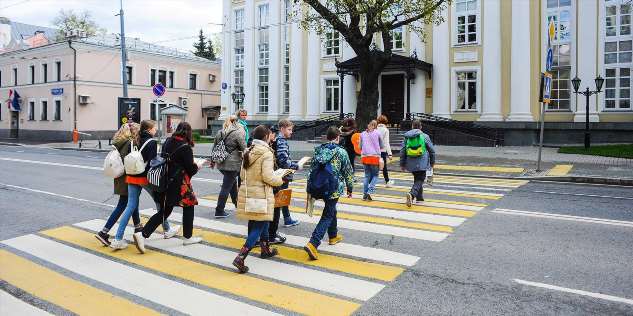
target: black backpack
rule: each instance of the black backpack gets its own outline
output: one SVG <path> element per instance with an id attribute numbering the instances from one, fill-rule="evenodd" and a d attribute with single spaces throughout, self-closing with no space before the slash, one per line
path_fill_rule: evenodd
<path id="1" fill-rule="evenodd" d="M 169 174 L 169 163 L 173 155 L 179 150 L 189 144 L 182 144 L 177 148 L 170 154 L 165 158 L 161 155 L 156 157 L 150 161 L 150 167 L 147 173 L 148 185 L 152 190 L 159 193 L 163 193 L 168 189 L 169 185 L 173 180 L 173 178 L 170 179 Z"/>

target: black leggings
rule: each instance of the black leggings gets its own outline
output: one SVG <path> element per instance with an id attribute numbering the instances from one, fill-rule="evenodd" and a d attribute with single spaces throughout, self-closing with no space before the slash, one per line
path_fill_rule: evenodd
<path id="1" fill-rule="evenodd" d="M 388 165 L 388 153 L 386 152 L 381 152 L 381 156 L 383 160 L 384 164 L 383 169 L 383 175 L 385 182 L 389 182 L 389 177 L 387 165 Z"/>
<path id="2" fill-rule="evenodd" d="M 157 213 L 152 216 L 144 227 L 142 234 L 144 238 L 149 238 L 159 225 L 161 225 L 164 218 L 165 222 L 172 212 L 174 205 L 169 206 L 169 205 L 164 208 L 164 217 L 163 212 L 159 210 Z M 183 217 L 182 221 L 183 225 L 183 236 L 186 238 L 190 238 L 192 235 L 193 226 L 194 210 L 193 205 L 188 207 L 183 207 Z"/>

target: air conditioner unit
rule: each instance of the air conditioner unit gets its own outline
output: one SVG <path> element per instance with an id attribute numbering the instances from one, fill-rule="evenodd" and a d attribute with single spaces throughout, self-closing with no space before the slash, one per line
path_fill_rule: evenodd
<path id="1" fill-rule="evenodd" d="M 188 98 L 186 97 L 179 97 L 179 106 L 187 110 L 188 110 Z"/>
<path id="2" fill-rule="evenodd" d="M 213 74 L 209 74 L 209 81 L 213 83 L 214 82 L 216 81 L 216 76 Z"/>
<path id="3" fill-rule="evenodd" d="M 85 105 L 92 103 L 89 95 L 78 95 L 79 102 L 80 103 L 78 104 Z"/>

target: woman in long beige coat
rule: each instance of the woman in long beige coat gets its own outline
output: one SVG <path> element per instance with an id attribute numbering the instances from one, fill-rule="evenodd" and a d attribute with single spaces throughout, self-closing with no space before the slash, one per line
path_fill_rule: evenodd
<path id="1" fill-rule="evenodd" d="M 260 238 L 261 250 L 261 258 L 269 258 L 278 254 L 277 249 L 271 249 L 268 240 L 268 223 L 273 220 L 274 200 L 273 187 L 280 186 L 283 182 L 284 171 L 273 173 L 274 168 L 274 155 L 269 145 L 273 135 L 268 127 L 260 125 L 253 131 L 253 143 L 245 152 L 240 176 L 243 181 L 239 189 L 238 200 L 237 217 L 249 221 L 250 230 L 244 245 L 232 263 L 240 273 L 248 272 L 248 267 L 244 264 L 245 258 L 256 243 Z"/>

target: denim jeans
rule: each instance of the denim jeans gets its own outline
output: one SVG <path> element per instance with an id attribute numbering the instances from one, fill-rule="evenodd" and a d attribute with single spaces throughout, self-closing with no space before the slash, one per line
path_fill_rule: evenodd
<path id="1" fill-rule="evenodd" d="M 337 236 L 337 220 L 336 213 L 337 215 L 336 205 L 339 199 L 329 199 L 325 200 L 325 204 L 320 220 L 316 226 L 310 239 L 310 243 L 316 247 L 320 245 L 322 239 L 327 231 L 329 238 L 333 238 Z"/>
<path id="2" fill-rule="evenodd" d="M 388 159 L 388 153 L 386 152 L 381 152 L 381 157 L 383 160 L 384 164 L 383 171 L 383 175 L 385 182 L 388 182 L 389 180 L 388 167 L 387 169 Z"/>
<path id="3" fill-rule="evenodd" d="M 233 204 L 237 206 L 237 199 L 238 191 L 237 182 L 237 178 L 239 174 L 239 171 L 227 171 L 219 170 L 223 175 L 223 179 L 220 192 L 218 198 L 217 205 L 215 210 L 217 214 L 224 211 L 227 200 L 230 195 Z"/>
<path id="4" fill-rule="evenodd" d="M 421 201 L 423 198 L 423 184 L 425 180 L 426 176 L 426 172 L 427 171 L 424 170 L 420 171 L 416 171 L 412 172 L 412 173 L 414 177 L 414 182 L 412 187 L 410 191 L 410 193 L 417 201 Z"/>
<path id="5" fill-rule="evenodd" d="M 128 195 L 120 195 L 118 203 L 108 219 L 104 227 L 104 231 L 109 231 L 114 225 L 121 215 L 125 209 L 127 204 L 128 199 Z M 140 216 L 137 207 L 132 214 L 132 219 L 135 226 L 140 224 Z"/>
<path id="6" fill-rule="evenodd" d="M 138 208 L 140 195 L 142 189 L 145 189 L 152 197 L 156 205 L 157 210 L 161 210 L 161 207 L 153 193 L 149 188 L 134 184 L 128 184 L 128 196 L 127 205 L 122 215 L 115 237 L 116 240 L 122 240 L 125 230 L 130 218 L 135 210 L 138 214 Z M 163 230 L 169 230 L 169 225 L 167 221 L 163 221 Z"/>
<path id="7" fill-rule="evenodd" d="M 374 193 L 379 174 L 379 166 L 377 165 L 364 165 L 364 174 L 365 172 L 364 182 L 363 193 L 364 195 L 368 194 L 372 194 Z"/>
<path id="8" fill-rule="evenodd" d="M 245 243 L 245 246 L 250 249 L 254 247 L 258 239 L 262 241 L 268 241 L 268 231 L 269 221 L 254 221 L 250 220 L 248 225 L 250 229 Z"/>

